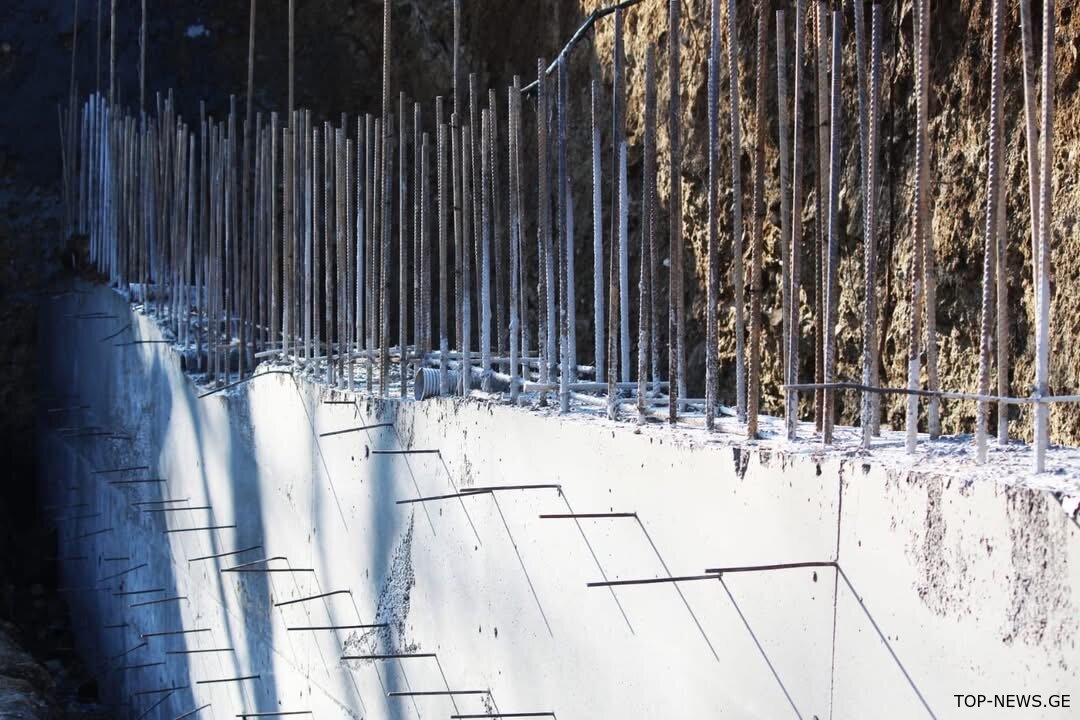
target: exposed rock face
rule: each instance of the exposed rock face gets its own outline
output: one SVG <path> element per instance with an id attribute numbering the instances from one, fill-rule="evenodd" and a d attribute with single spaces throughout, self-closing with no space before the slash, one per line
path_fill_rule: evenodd
<path id="1" fill-rule="evenodd" d="M 988 1 L 934 3 L 931 27 L 930 162 L 932 225 L 938 265 L 937 310 L 940 380 L 943 388 L 973 391 L 977 388 L 982 252 L 985 215 L 991 21 Z M 906 382 L 915 119 L 911 1 L 884 5 L 879 224 L 879 297 L 883 384 L 899 387 Z M 1073 167 L 1080 152 L 1080 19 L 1066 6 L 1059 6 L 1057 20 L 1056 109 L 1052 293 L 1052 392 L 1072 392 L 1080 383 L 1080 349 L 1075 341 L 1080 319 L 1072 299 L 1080 290 L 1080 259 L 1073 250 L 1080 204 Z M 687 252 L 688 356 L 692 377 L 702 379 L 707 208 L 707 59 L 709 44 L 708 1 L 683 2 L 682 51 L 683 205 Z M 1011 393 L 1028 394 L 1034 378 L 1034 336 L 1030 224 L 1023 111 L 1022 60 L 1018 8 L 1010 2 L 1006 16 L 1005 111 L 1007 140 L 1008 306 Z M 835 336 L 839 340 L 837 377 L 859 379 L 863 307 L 858 125 L 853 8 L 844 2 L 843 66 L 840 301 Z M 768 337 L 763 354 L 764 409 L 780 412 L 780 370 L 776 340 L 779 333 L 779 205 L 776 97 L 775 26 L 772 22 L 767 52 L 766 253 L 762 304 Z M 729 98 L 725 32 L 721 48 L 720 127 L 722 309 L 719 337 L 722 398 L 733 399 L 734 315 L 732 310 Z M 657 44 L 661 107 L 666 94 L 667 2 L 639 3 L 627 15 L 626 38 L 629 92 L 627 126 L 632 145 L 641 144 L 645 47 Z M 755 132 L 753 68 L 758 7 L 775 3 L 739 3 L 743 213 L 749 263 L 750 185 Z M 805 115 L 805 242 L 816 242 L 814 117 Z M 1052 438 L 1060 443 L 1080 439 L 1080 411 L 1063 405 L 1052 412 Z M 974 413 L 972 403 L 945 403 L 942 418 L 945 433 L 972 428 Z M 666 207 L 669 185 L 668 134 L 663 122 L 658 129 L 660 200 Z M 812 378 L 813 319 L 803 310 L 802 381 Z M 613 43 L 611 22 L 601 25 L 594 48 L 608 77 Z M 837 398 L 843 423 L 858 420 L 857 397 Z M 903 423 L 902 399 L 885 402 L 886 420 L 897 426 Z M 811 257 L 803 259 L 804 309 L 811 300 Z M 1030 438 L 1028 409 L 1012 415 L 1021 419 L 1012 432 Z M 788 57 L 793 58 L 794 9 L 787 10 Z M 807 68 L 806 108 L 814 107 L 812 68 Z M 1041 53 L 1041 19 L 1035 20 L 1036 54 Z M 632 153 L 631 174 L 639 175 L 640 164 Z M 727 3 L 723 3 L 720 26 L 727 28 Z M 582 3 L 586 11 L 606 3 L 592 0 Z M 667 222 L 657 224 L 665 244 Z"/>

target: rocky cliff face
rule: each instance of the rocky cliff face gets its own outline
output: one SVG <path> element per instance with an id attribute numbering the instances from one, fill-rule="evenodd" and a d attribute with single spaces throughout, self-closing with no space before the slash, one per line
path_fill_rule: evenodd
<path id="1" fill-rule="evenodd" d="M 940 379 L 943 389 L 977 390 L 979 330 L 989 117 L 991 34 L 990 3 L 983 0 L 934 3 L 931 25 L 930 90 L 930 176 L 932 224 L 938 267 L 937 317 Z M 884 4 L 879 224 L 880 271 L 878 275 L 883 385 L 905 385 L 910 300 L 915 124 L 911 1 Z M 1074 166 L 1080 150 L 1080 18 L 1059 2 L 1057 21 L 1056 110 L 1053 247 L 1051 393 L 1073 392 L 1080 384 L 1080 349 L 1075 341 L 1080 321 L 1073 299 L 1080 290 L 1080 259 L 1074 250 L 1079 204 Z M 683 206 L 687 250 L 689 357 L 693 377 L 703 378 L 707 209 L 707 60 L 709 45 L 708 1 L 683 2 L 682 58 Z M 1033 382 L 1034 334 L 1030 224 L 1024 127 L 1021 36 L 1017 5 L 1008 2 L 1005 71 L 1008 316 L 1011 394 L 1027 394 Z M 843 142 L 840 223 L 840 306 L 834 333 L 838 341 L 838 377 L 859 379 L 863 308 L 858 116 L 853 6 L 844 2 L 842 138 Z M 775 46 L 775 24 L 771 22 L 766 57 L 766 252 L 762 302 L 768 338 L 763 347 L 764 408 L 780 412 L 779 314 L 779 189 Z M 734 342 L 731 221 L 729 100 L 726 31 L 721 50 L 720 107 L 720 265 L 722 272 L 720 348 L 722 387 L 732 399 Z M 645 48 L 656 44 L 659 68 L 665 68 L 668 38 L 667 2 L 645 1 L 628 12 L 626 30 L 629 98 L 627 120 L 631 143 L 641 147 Z M 739 3 L 741 158 L 746 257 L 749 263 L 750 185 L 755 133 L 753 72 L 758 9 L 776 3 Z M 806 116 L 804 241 L 816 243 L 816 152 L 812 116 Z M 1052 412 L 1052 438 L 1059 443 L 1080 439 L 1080 410 L 1063 405 Z M 945 403 L 942 418 L 945 433 L 971 429 L 974 415 L 973 403 Z M 668 133 L 662 122 L 657 134 L 660 153 L 659 194 L 666 214 L 669 182 Z M 812 376 L 813 326 L 808 310 L 803 312 L 802 381 Z M 602 24 L 594 48 L 608 78 L 613 43 L 611 22 Z M 857 421 L 859 399 L 852 395 L 837 399 L 842 422 Z M 884 403 L 885 420 L 899 427 L 903 422 L 902 399 Z M 1028 410 L 1014 411 L 1014 432 L 1029 438 Z M 794 10 L 789 7 L 786 26 L 789 59 L 793 57 Z M 1036 54 L 1041 53 L 1041 20 L 1035 20 Z M 660 70 L 659 98 L 667 96 L 666 72 Z M 810 256 L 803 260 L 803 281 L 809 280 Z M 809 308 L 813 298 L 804 284 L 803 306 Z M 666 244 L 666 220 L 660 219 L 661 244 Z M 592 0 L 581 3 L 586 11 L 605 3 Z M 804 106 L 814 108 L 812 84 Z M 1041 3 L 1035 2 L 1032 14 L 1041 18 Z M 632 174 L 640 174 L 640 162 L 631 162 Z M 725 2 L 720 25 L 727 26 Z"/>

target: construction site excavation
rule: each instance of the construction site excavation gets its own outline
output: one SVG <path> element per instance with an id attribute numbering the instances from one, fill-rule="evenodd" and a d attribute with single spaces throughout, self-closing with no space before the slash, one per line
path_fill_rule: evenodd
<path id="1" fill-rule="evenodd" d="M 0 130 L 0 334 L 7 338 L 5 487 L 0 499 L 0 719 L 352 718 L 365 720 L 526 718 L 939 719 L 1080 718 L 1080 38 L 1080 14 L 1061 0 L 538 0 L 527 4 L 494 0 L 20 0 L 0 14 L 0 94 L 10 101 Z"/>

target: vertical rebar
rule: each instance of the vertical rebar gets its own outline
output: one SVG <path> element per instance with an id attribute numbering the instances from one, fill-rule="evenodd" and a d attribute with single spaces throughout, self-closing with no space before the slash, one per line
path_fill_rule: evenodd
<path id="1" fill-rule="evenodd" d="M 741 134 L 739 72 L 739 47 L 737 31 L 737 17 L 736 0 L 728 0 L 728 59 L 730 98 L 732 187 L 732 226 L 735 329 L 736 411 L 739 422 L 745 422 L 747 413 L 746 398 L 745 301 L 745 282 L 742 205 L 741 162 Z"/>
<path id="2" fill-rule="evenodd" d="M 382 196 L 383 192 L 382 177 L 382 156 L 385 132 L 382 126 L 382 119 L 376 116 L 373 123 L 373 133 L 371 137 L 373 152 L 370 170 L 372 190 L 372 199 L 368 256 L 368 304 L 367 389 L 369 394 L 373 392 L 374 381 L 375 354 L 379 337 L 380 285 L 379 260 L 381 247 Z"/>
<path id="3" fill-rule="evenodd" d="M 538 241 L 538 343 L 540 362 L 540 383 L 550 383 L 551 356 L 549 342 L 549 318 L 552 313 L 554 294 L 548 279 L 547 265 L 551 240 L 550 201 L 548 163 L 548 143 L 546 77 L 546 63 L 542 58 L 537 60 L 537 98 L 536 102 L 537 132 L 537 171 L 538 205 L 537 235 Z M 546 405 L 546 393 L 540 393 L 540 405 Z"/>
<path id="4" fill-rule="evenodd" d="M 417 101 L 414 105 L 413 130 L 414 154 L 413 192 L 413 297 L 414 312 L 413 333 L 414 351 L 419 358 L 422 352 L 423 312 L 421 269 L 422 262 L 421 249 L 421 219 L 422 197 L 421 176 L 422 160 L 422 137 L 421 104 Z"/>
<path id="5" fill-rule="evenodd" d="M 924 197 L 922 203 L 924 236 L 923 251 L 925 321 L 926 343 L 927 387 L 930 391 L 939 391 L 936 310 L 937 279 L 936 274 L 936 254 L 929 191 L 929 175 L 931 146 L 928 131 L 930 68 L 930 0 L 922 0 L 920 16 L 920 32 L 922 39 L 920 66 L 919 70 L 922 77 L 921 90 L 922 117 L 919 121 L 919 130 L 927 149 L 922 158 L 923 165 L 922 172 L 924 179 L 922 190 Z M 931 440 L 940 437 L 940 398 L 931 395 L 928 402 L 928 429 Z"/>
<path id="6" fill-rule="evenodd" d="M 997 245 L 998 205 L 1000 194 L 1000 172 L 1002 117 L 1001 93 L 1003 54 L 1003 0 L 993 0 L 990 118 L 988 152 L 988 183 L 986 221 L 984 240 L 984 257 L 981 320 L 979 376 L 979 395 L 989 395 L 992 303 L 994 279 L 994 257 Z M 987 461 L 987 424 L 989 409 L 989 401 L 979 401 L 977 405 L 976 422 L 976 462 L 982 464 Z"/>
<path id="7" fill-rule="evenodd" d="M 824 335 L 824 383 L 832 384 L 835 378 L 836 350 L 835 326 L 840 294 L 837 285 L 839 265 L 839 222 L 841 142 L 841 51 L 842 15 L 838 9 L 832 12 L 832 37 L 830 131 L 830 158 L 828 212 L 828 234 Z M 832 444 L 836 392 L 833 388 L 824 393 L 822 430 L 824 444 Z"/>
<path id="8" fill-rule="evenodd" d="M 605 375 L 604 305 L 603 250 L 601 188 L 602 184 L 601 165 L 601 137 L 599 111 L 599 80 L 594 78 L 591 82 L 591 112 L 592 188 L 593 238 L 594 342 L 594 358 L 595 376 L 598 380 Z"/>
<path id="9" fill-rule="evenodd" d="M 504 221 L 501 186 L 501 175 L 499 169 L 499 141 L 497 103 L 495 89 L 489 89 L 489 144 L 491 191 L 492 275 L 494 298 L 493 304 L 494 316 L 494 340 L 498 355 L 503 356 L 507 350 L 508 328 L 506 300 L 507 290 L 507 278 L 504 253 L 505 247 L 503 228 Z"/>
<path id="10" fill-rule="evenodd" d="M 1039 317 L 1039 298 L 1038 285 L 1040 232 L 1039 227 L 1040 198 L 1039 185 L 1040 162 L 1039 158 L 1038 101 L 1036 93 L 1035 55 L 1030 0 L 1020 0 L 1020 12 L 1023 55 L 1024 95 L 1025 115 L 1025 138 L 1028 170 L 1029 206 L 1031 221 L 1032 262 L 1035 317 Z"/>
<path id="11" fill-rule="evenodd" d="M 443 120 L 444 116 L 443 98 L 441 96 L 436 99 L 436 118 L 437 136 L 436 140 L 437 196 L 437 209 L 439 260 L 439 327 L 440 349 L 440 394 L 446 395 L 449 391 L 449 356 L 448 311 L 447 307 L 448 297 L 447 287 L 448 279 L 447 271 L 448 255 L 446 218 L 448 209 L 447 200 L 446 156 L 447 148 L 447 127 Z M 465 368 L 466 374 L 470 370 Z"/>
<path id="12" fill-rule="evenodd" d="M 911 279 L 911 291 L 909 311 L 909 337 L 907 367 L 907 386 L 910 391 L 919 389 L 921 367 L 920 348 L 921 342 L 925 279 L 924 275 L 925 243 L 927 234 L 925 204 L 925 157 L 927 152 L 926 139 L 922 133 L 923 97 L 922 87 L 924 82 L 922 46 L 923 42 L 921 0 L 916 0 L 917 7 L 913 13 L 915 48 L 914 53 L 915 95 L 918 116 L 915 153 L 916 186 L 913 200 L 914 210 L 912 229 L 913 241 L 909 269 Z M 908 453 L 914 453 L 917 448 L 918 413 L 919 404 L 917 395 L 909 394 L 906 401 L 906 448 Z"/>
<path id="13" fill-rule="evenodd" d="M 147 28 L 147 15 L 146 0 L 141 0 L 141 18 L 139 40 L 139 51 L 140 55 L 139 66 L 139 106 L 140 114 L 145 113 L 145 96 L 146 62 Z"/>
<path id="14" fill-rule="evenodd" d="M 790 314 L 790 285 L 791 263 L 789 245 L 791 236 L 790 153 L 790 120 L 788 108 L 788 68 L 786 14 L 783 8 L 776 10 L 776 49 L 779 163 L 780 215 L 780 234 L 778 242 L 781 264 L 781 332 L 777 348 L 782 377 L 787 372 L 787 343 Z"/>
<path id="15" fill-rule="evenodd" d="M 277 112 L 272 112 L 271 117 L 269 185 L 270 241 L 270 298 L 269 309 L 270 315 L 269 338 L 271 347 L 277 343 L 284 343 L 280 333 L 281 312 L 280 307 L 282 251 L 278 219 L 278 180 L 279 146 L 278 141 L 279 133 Z"/>
<path id="16" fill-rule="evenodd" d="M 295 107 L 294 82 L 295 80 L 295 0 L 288 0 L 288 110 L 290 122 L 293 122 Z"/>
<path id="17" fill-rule="evenodd" d="M 335 159 L 335 130 L 329 122 L 324 122 L 323 128 L 324 138 L 324 193 L 323 216 L 324 225 L 323 240 L 324 256 L 323 260 L 324 272 L 324 291 L 322 304 L 323 320 L 326 348 L 326 372 L 325 381 L 332 386 L 335 382 L 334 340 L 335 294 L 335 278 L 334 274 L 336 242 Z"/>
<path id="18" fill-rule="evenodd" d="M 345 297 L 346 307 L 346 341 L 344 350 L 347 360 L 347 386 L 349 390 L 355 390 L 355 378 L 354 355 L 359 336 L 357 329 L 359 322 L 357 314 L 358 290 L 357 260 L 359 256 L 357 238 L 358 229 L 357 212 L 356 166 L 355 162 L 356 152 L 354 139 L 346 137 L 345 144 L 345 193 L 346 245 Z"/>
<path id="19" fill-rule="evenodd" d="M 750 311 L 750 335 L 749 378 L 747 408 L 747 433 L 750 438 L 757 437 L 761 387 L 762 322 L 762 285 L 763 239 L 765 212 L 765 156 L 766 134 L 765 95 L 766 48 L 769 17 L 767 13 L 761 12 L 758 19 L 756 65 L 755 102 L 755 147 L 753 175 L 754 179 L 752 207 L 752 257 L 750 275 L 751 306 Z"/>
<path id="20" fill-rule="evenodd" d="M 872 4 L 871 27 L 867 138 L 866 145 L 864 247 L 864 323 L 862 380 L 864 384 L 872 387 L 876 386 L 878 376 L 877 339 L 877 308 L 876 285 L 877 259 L 877 157 L 878 153 L 882 15 L 880 2 Z M 863 447 L 869 448 L 877 426 L 878 404 L 879 399 L 876 393 L 863 393 L 861 418 Z"/>
<path id="21" fill-rule="evenodd" d="M 407 397 L 408 374 L 407 370 L 408 292 L 408 241 L 409 237 L 407 211 L 408 206 L 407 167 L 407 152 L 406 97 L 404 92 L 399 93 L 399 214 L 398 218 L 399 244 L 399 312 L 398 317 L 400 365 L 400 393 L 403 398 Z"/>
<path id="22" fill-rule="evenodd" d="M 283 157 L 282 180 L 282 199 L 283 227 L 282 238 L 283 242 L 281 279 L 282 283 L 282 315 L 281 326 L 283 331 L 280 337 L 283 358 L 297 354 L 292 344 L 293 308 L 294 296 L 293 275 L 295 226 L 293 202 L 294 194 L 293 133 L 295 122 L 291 113 L 289 123 L 282 131 L 282 151 Z"/>
<path id="23" fill-rule="evenodd" d="M 820 384 L 824 381 L 824 300 L 827 266 L 824 256 L 827 250 L 827 199 L 829 179 L 829 85 L 828 74 L 829 40 L 828 36 L 829 10 L 828 0 L 816 0 L 814 20 L 814 35 L 817 89 L 816 100 L 818 173 L 815 200 L 815 244 L 812 251 L 814 290 L 813 313 L 815 337 L 814 372 L 814 382 Z M 814 390 L 814 421 L 816 429 L 821 430 L 824 412 L 824 390 L 820 387 Z"/>
<path id="24" fill-rule="evenodd" d="M 490 227 L 491 223 L 490 142 L 489 115 L 487 109 L 481 109 L 480 143 L 481 167 L 481 225 L 480 230 L 481 246 L 480 285 L 481 321 L 480 330 L 481 376 L 482 390 L 490 393 L 491 363 L 491 329 L 492 315 L 490 282 L 491 240 Z M 445 303 L 445 293 L 443 299 Z"/>
<path id="25" fill-rule="evenodd" d="M 473 246 L 472 205 L 471 181 L 473 176 L 472 169 L 473 156 L 470 150 L 472 146 L 472 128 L 467 124 L 461 128 L 460 152 L 462 224 L 461 240 L 462 288 L 462 318 L 461 349 L 462 353 L 461 394 L 466 396 L 472 388 L 471 368 L 472 364 L 471 344 L 472 326 L 472 302 L 471 295 Z"/>
<path id="26" fill-rule="evenodd" d="M 790 315 L 788 327 L 785 383 L 788 387 L 797 383 L 800 333 L 800 272 L 802 245 L 803 180 L 802 95 L 805 91 L 803 84 L 805 0 L 796 0 L 795 28 L 794 89 L 792 163 L 791 243 L 788 255 L 791 266 L 789 278 L 790 286 L 788 294 Z M 788 440 L 797 439 L 798 421 L 798 391 L 786 389 L 785 413 Z"/>
<path id="27" fill-rule="evenodd" d="M 655 47 L 650 43 L 646 48 L 645 83 L 646 87 L 644 113 L 642 194 L 641 207 L 641 226 L 638 362 L 638 410 L 639 424 L 647 421 L 647 382 L 650 376 L 650 360 L 653 366 L 651 377 L 656 380 L 655 305 L 653 298 L 654 290 L 656 205 L 655 201 L 656 185 L 656 160 L 655 137 L 656 110 L 655 71 Z"/>
<path id="28" fill-rule="evenodd" d="M 683 267 L 681 141 L 680 47 L 681 43 L 680 18 L 680 0 L 669 0 L 668 37 L 669 71 L 669 118 L 670 174 L 669 253 L 670 257 L 669 304 L 669 422 L 674 423 L 678 420 L 679 398 L 685 396 L 683 306 Z"/>
<path id="29" fill-rule="evenodd" d="M 421 265 L 420 276 L 420 312 L 422 316 L 421 346 L 418 350 L 421 363 L 430 349 L 430 287 L 429 270 L 430 264 L 427 257 L 431 254 L 429 226 L 430 209 L 429 176 L 428 168 L 430 163 L 430 141 L 429 134 L 425 132 L 422 136 L 421 143 L 421 163 L 420 256 Z"/>
<path id="30" fill-rule="evenodd" d="M 102 35 L 102 4 L 103 0 L 97 0 L 96 19 L 96 30 L 95 89 L 96 94 L 100 96 L 102 91 L 101 80 L 101 57 Z"/>
<path id="31" fill-rule="evenodd" d="M 336 330 L 337 348 L 336 373 L 337 387 L 343 390 L 346 386 L 346 367 L 350 352 L 348 340 L 348 309 L 350 305 L 347 291 L 348 285 L 348 240 L 346 208 L 348 193 L 346 185 L 346 152 L 347 116 L 343 114 L 340 127 L 335 131 L 335 186 L 334 193 L 336 213 L 335 230 L 336 261 L 335 265 L 336 303 Z"/>
<path id="32" fill-rule="evenodd" d="M 382 202 L 381 218 L 380 285 L 380 363 L 380 396 L 385 397 L 389 396 L 390 373 L 389 363 L 390 351 L 390 317 L 392 280 L 390 270 L 392 211 L 393 194 L 392 187 L 393 160 L 395 143 L 393 115 L 388 113 L 386 124 L 383 129 L 383 142 L 382 161 L 383 165 L 382 184 L 380 190 Z"/>
<path id="33" fill-rule="evenodd" d="M 707 84 L 707 156 L 708 173 L 706 269 L 707 275 L 705 373 L 705 423 L 708 430 L 714 429 L 718 389 L 717 344 L 717 317 L 719 284 L 718 249 L 719 157 L 718 136 L 719 132 L 718 101 L 720 31 L 720 9 L 722 0 L 712 0 L 710 4 L 710 29 Z M 737 125 L 736 115 L 738 107 L 732 106 L 732 128 Z M 739 193 L 733 192 L 734 206 L 739 206 Z M 733 178 L 737 178 L 739 174 L 737 164 L 733 169 Z M 737 87 L 737 77 L 732 80 L 732 87 Z M 739 150 L 734 149 L 733 157 Z"/>
<path id="34" fill-rule="evenodd" d="M 1050 313 L 1050 229 L 1053 219 L 1053 170 L 1055 53 L 1055 0 L 1043 0 L 1043 23 L 1042 96 L 1043 144 L 1041 160 L 1039 238 L 1038 267 L 1037 271 L 1038 313 L 1036 329 L 1036 394 L 1040 399 L 1049 395 Z M 1045 455 L 1049 440 L 1049 405 L 1039 401 L 1035 406 L 1034 438 L 1035 442 L 1034 469 L 1040 473 L 1045 471 Z"/>
<path id="35" fill-rule="evenodd" d="M 509 238 L 510 242 L 509 293 L 509 308 L 510 398 L 511 404 L 516 405 L 519 400 L 520 387 L 518 375 L 519 371 L 520 344 L 519 331 L 519 278 L 521 223 L 519 200 L 520 174 L 519 141 L 520 115 L 520 81 L 516 76 L 514 84 L 509 90 L 508 112 L 509 180 Z"/>
<path id="36" fill-rule="evenodd" d="M 451 348 L 456 347 L 461 348 L 463 325 L 463 306 L 462 209 L 461 169 L 462 165 L 462 136 L 460 129 L 459 116 L 452 112 L 450 122 L 450 168 L 452 227 L 453 234 L 454 284 L 454 336 L 450 344 Z M 460 385 L 454 390 L 460 390 Z"/>
<path id="37" fill-rule="evenodd" d="M 569 328 L 573 311 L 569 301 L 569 286 L 572 262 L 573 241 L 568 232 L 567 155 L 566 151 L 567 135 L 567 86 L 568 80 L 564 56 L 560 55 L 557 61 L 557 98 L 556 181 L 555 185 L 558 233 L 561 249 L 561 266 L 558 271 L 560 288 L 560 412 L 567 413 L 570 409 L 570 385 Z"/>
<path id="38" fill-rule="evenodd" d="M 111 0 L 110 23 L 110 59 L 109 82 L 109 94 L 108 98 L 110 107 L 114 106 L 115 102 L 115 70 L 116 48 L 116 4 L 117 0 Z"/>

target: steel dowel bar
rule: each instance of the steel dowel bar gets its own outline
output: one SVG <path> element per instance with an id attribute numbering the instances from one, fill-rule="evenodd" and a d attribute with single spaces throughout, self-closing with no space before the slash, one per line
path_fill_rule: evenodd
<path id="1" fill-rule="evenodd" d="M 240 682 L 252 680 L 257 680 L 261 679 L 261 675 L 258 674 L 254 675 L 244 676 L 207 680 L 202 680 L 196 681 L 196 685 L 207 684 L 213 684 L 233 682 Z"/>
<path id="2" fill-rule="evenodd" d="M 137 720 L 142 720 L 148 716 L 158 707 L 165 703 L 170 698 L 175 694 L 175 690 L 166 694 L 148 708 L 148 709 L 138 716 Z"/>
<path id="3" fill-rule="evenodd" d="M 129 323 L 123 327 L 119 330 L 105 337 L 100 339 L 99 342 L 104 342 L 113 339 L 127 330 L 131 328 L 131 323 Z"/>
<path id="4" fill-rule="evenodd" d="M 363 629 L 369 629 L 389 627 L 389 623 L 377 623 L 373 624 L 330 625 L 322 626 L 308 626 L 288 627 L 286 631 L 319 631 L 340 630 Z"/>
<path id="5" fill-rule="evenodd" d="M 155 513 L 176 512 L 190 510 L 211 510 L 212 506 L 192 506 L 168 508 L 148 508 L 142 509 L 142 512 L 151 513 Z"/>
<path id="6" fill-rule="evenodd" d="M 604 519 L 627 518 L 637 518 L 637 512 L 610 512 L 608 513 L 574 513 L 552 514 L 543 514 L 539 515 L 539 519 Z"/>
<path id="7" fill-rule="evenodd" d="M 360 660 L 383 661 L 398 659 L 423 658 L 436 658 L 435 653 L 417 653 L 413 654 L 403 653 L 393 653 L 389 654 L 353 655 L 345 655 L 341 656 L 341 660 Z"/>
<path id="8" fill-rule="evenodd" d="M 248 377 L 198 395 L 197 398 L 201 399 L 238 386 L 264 376 L 272 374 L 287 374 L 292 375 L 292 371 L 288 370 L 269 370 L 264 372 L 254 375 Z"/>
<path id="9" fill-rule="evenodd" d="M 523 484 L 521 485 L 489 486 L 479 486 L 461 489 L 463 494 L 475 494 L 490 493 L 502 491 L 553 489 L 561 491 L 561 484 Z"/>
<path id="10" fill-rule="evenodd" d="M 459 498 L 482 495 L 488 493 L 475 491 L 465 492 L 463 492 L 440 495 L 406 499 L 396 501 L 396 504 L 410 504 Z"/>
<path id="11" fill-rule="evenodd" d="M 160 478 L 154 478 L 150 479 L 144 479 L 122 480 L 109 481 L 109 485 L 123 485 L 146 484 L 166 483 L 168 479 Z"/>
<path id="12" fill-rule="evenodd" d="M 263 549 L 261 545 L 257 545 L 241 549 L 230 551 L 194 558 L 188 560 L 189 563 L 193 562 L 232 556 L 237 555 L 259 549 Z"/>
<path id="13" fill-rule="evenodd" d="M 132 693 L 132 697 L 149 695 L 167 692 L 174 692 L 179 690 L 188 689 L 189 685 L 184 685 L 180 686 L 176 686 L 140 691 Z"/>
<path id="14" fill-rule="evenodd" d="M 116 668 L 117 672 L 122 671 L 140 669 L 151 667 L 163 666 L 166 662 L 162 661 L 160 662 L 146 663 L 140 664 L 123 666 Z"/>
<path id="15" fill-rule="evenodd" d="M 545 711 L 541 712 L 527 712 L 505 713 L 481 714 L 454 714 L 450 715 L 451 720 L 462 720 L 488 718 L 529 718 L 548 717 L 555 718 L 556 714 L 551 711 Z"/>
<path id="16" fill-rule="evenodd" d="M 114 530 L 114 528 L 111 527 L 89 532 L 78 536 L 74 539 L 83 539 L 94 536 L 109 532 Z"/>
<path id="17" fill-rule="evenodd" d="M 196 633 L 209 632 L 209 628 L 199 628 L 197 629 L 184 630 L 164 631 L 140 634 L 142 638 L 162 637 Z"/>
<path id="18" fill-rule="evenodd" d="M 110 660 L 116 660 L 121 659 L 125 657 L 131 653 L 141 648 L 146 647 L 148 645 L 145 641 L 137 645 L 111 657 Z"/>
<path id="19" fill-rule="evenodd" d="M 262 573 L 286 573 L 315 572 L 315 568 L 294 568 L 289 567 L 285 568 L 244 568 L 232 570 L 222 570 L 221 572 L 249 573 L 253 574 Z"/>
<path id="20" fill-rule="evenodd" d="M 163 534 L 167 534 L 187 532 L 216 530 L 229 529 L 234 529 L 238 526 L 234 524 L 229 524 L 225 525 L 216 525 L 187 528 L 183 528 L 171 529 L 163 531 Z"/>
<path id="21" fill-rule="evenodd" d="M 152 588 L 150 589 L 146 589 L 123 591 L 113 593 L 113 597 L 120 597 L 143 594 L 147 594 L 159 592 L 165 592 L 165 588 Z"/>
<path id="22" fill-rule="evenodd" d="M 343 594 L 347 594 L 351 595 L 351 590 L 336 590 L 310 596 L 274 603 L 274 607 L 279 607 L 306 602 L 319 599 Z"/>
<path id="23" fill-rule="evenodd" d="M 319 437 L 328 437 L 350 433 L 385 427 L 393 427 L 393 423 L 377 423 L 375 424 L 327 432 L 319 434 Z"/>
<path id="24" fill-rule="evenodd" d="M 177 716 L 173 720 L 182 720 L 185 718 L 191 717 L 203 710 L 211 706 L 210 702 L 206 704 L 201 706 Z"/>
<path id="25" fill-rule="evenodd" d="M 237 570 L 261 563 L 279 560 L 287 560 L 286 556 L 274 556 L 250 561 L 228 568 L 222 569 L 222 572 L 228 572 Z"/>
<path id="26" fill-rule="evenodd" d="M 836 561 L 809 561 L 803 562 L 770 564 L 760 565 L 709 568 L 704 571 L 717 576 L 726 574 L 783 570 L 804 568 L 837 567 Z"/>
<path id="27" fill-rule="evenodd" d="M 705 575 L 679 576 L 674 576 L 655 578 L 636 579 L 595 582 L 587 583 L 587 587 L 608 587 L 642 585 L 685 582 L 705 580 L 717 580 L 719 576 L 716 574 L 707 574 Z"/>
<path id="28" fill-rule="evenodd" d="M 105 629 L 118 629 L 130 626 L 128 623 L 119 623 L 117 624 L 111 624 L 102 626 Z"/>
<path id="29" fill-rule="evenodd" d="M 102 578 L 97 581 L 99 583 L 119 577 L 131 573 L 148 566 L 148 563 L 142 563 L 138 565 Z"/>
<path id="30" fill-rule="evenodd" d="M 149 601 L 145 601 L 129 605 L 129 608 L 133 608 L 146 606 L 160 604 L 168 602 L 174 602 L 187 599 L 187 596 L 173 596 Z"/>
<path id="31" fill-rule="evenodd" d="M 371 454 L 378 455 L 400 455 L 423 454 L 438 454 L 441 452 L 437 449 L 413 449 L 411 450 L 373 450 Z"/>
<path id="32" fill-rule="evenodd" d="M 137 507 L 146 505 L 165 504 L 189 502 L 191 498 L 180 498 L 178 499 L 168 499 L 148 501 L 143 501 L 131 503 L 132 507 Z"/>
<path id="33" fill-rule="evenodd" d="M 165 655 L 183 655 L 208 653 L 227 652 L 235 652 L 234 648 L 230 647 L 226 648 L 190 649 L 174 651 L 166 651 Z"/>
<path id="34" fill-rule="evenodd" d="M 144 465 L 142 466 L 135 466 L 118 468 L 103 470 L 97 470 L 91 472 L 95 475 L 111 474 L 144 470 L 150 470 L 149 466 Z"/>
<path id="35" fill-rule="evenodd" d="M 305 710 L 301 711 L 275 711 L 265 712 L 243 713 L 235 715 L 238 718 L 272 717 L 304 715 L 313 715 L 312 711 Z"/>
<path id="36" fill-rule="evenodd" d="M 490 694 L 490 690 L 441 690 L 437 691 L 392 691 L 387 693 L 387 697 L 407 697 L 438 696 L 475 695 L 485 695 Z"/>

